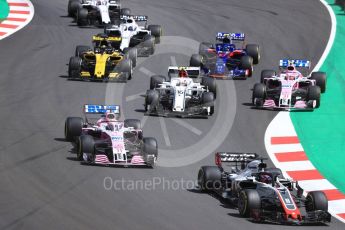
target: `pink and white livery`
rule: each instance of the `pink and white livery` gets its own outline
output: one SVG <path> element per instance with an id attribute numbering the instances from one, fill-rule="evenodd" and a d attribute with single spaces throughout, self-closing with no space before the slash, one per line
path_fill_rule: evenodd
<path id="1" fill-rule="evenodd" d="M 147 137 L 143 137 L 143 133 L 140 121 L 135 119 L 127 119 L 123 121 L 119 121 L 120 115 L 120 106 L 116 105 L 84 105 L 85 120 L 79 117 L 67 117 L 65 124 L 65 138 L 70 141 L 75 142 L 77 146 L 77 159 L 89 164 L 111 165 L 134 166 L 145 166 L 154 167 L 158 154 L 157 142 L 155 138 Z M 98 115 L 98 118 L 91 118 L 92 115 Z"/>
<path id="2" fill-rule="evenodd" d="M 313 72 L 309 75 L 310 61 L 297 59 L 292 60 L 284 59 L 280 61 L 279 71 L 278 75 L 274 70 L 263 70 L 261 73 L 261 82 L 254 85 L 252 97 L 252 103 L 256 108 L 290 110 L 303 110 L 307 109 L 311 110 L 320 106 L 321 93 L 324 93 L 326 89 L 326 73 L 322 72 Z M 302 73 L 303 69 L 307 73 Z"/>

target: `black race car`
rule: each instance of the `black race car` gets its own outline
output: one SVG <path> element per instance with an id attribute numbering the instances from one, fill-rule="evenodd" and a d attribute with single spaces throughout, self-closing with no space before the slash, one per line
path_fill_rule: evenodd
<path id="1" fill-rule="evenodd" d="M 277 168 L 268 168 L 261 158 L 260 160 L 257 154 L 247 153 L 236 153 L 222 152 L 215 154 L 216 166 L 202 166 L 199 171 L 198 176 L 198 182 L 199 186 L 202 191 L 213 191 L 219 194 L 223 198 L 228 200 L 238 207 L 240 215 L 244 217 L 249 217 L 258 222 L 267 222 L 283 224 L 318 224 L 330 222 L 331 216 L 328 212 L 328 201 L 326 195 L 320 191 L 310 191 L 304 199 L 303 195 L 303 190 L 299 187 L 297 182 L 284 178 L 281 170 Z M 232 165 L 231 171 L 225 171 L 223 165 L 225 164 Z"/>

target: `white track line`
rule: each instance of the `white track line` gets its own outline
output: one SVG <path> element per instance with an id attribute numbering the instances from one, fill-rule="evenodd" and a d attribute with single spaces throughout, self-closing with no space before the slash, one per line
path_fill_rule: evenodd
<path id="1" fill-rule="evenodd" d="M 171 144 L 169 136 L 165 122 L 163 118 L 161 117 L 159 117 L 159 120 L 163 134 L 164 139 L 167 146 L 171 146 Z"/>
<path id="2" fill-rule="evenodd" d="M 174 119 L 170 119 L 173 121 L 181 126 L 182 126 L 195 134 L 200 136 L 202 133 L 202 131 L 196 128 L 190 124 L 180 119 L 178 119 L 172 118 Z"/>

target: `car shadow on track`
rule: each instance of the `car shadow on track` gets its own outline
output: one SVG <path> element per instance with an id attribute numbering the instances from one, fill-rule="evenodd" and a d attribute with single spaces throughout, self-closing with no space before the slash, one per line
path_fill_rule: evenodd
<path id="1" fill-rule="evenodd" d="M 195 188 L 193 189 L 188 189 L 186 190 L 193 193 L 202 194 L 206 194 L 216 199 L 220 202 L 220 206 L 224 207 L 224 208 L 236 210 L 238 208 L 230 201 L 222 197 L 215 192 L 204 192 L 199 189 L 200 188 Z"/>

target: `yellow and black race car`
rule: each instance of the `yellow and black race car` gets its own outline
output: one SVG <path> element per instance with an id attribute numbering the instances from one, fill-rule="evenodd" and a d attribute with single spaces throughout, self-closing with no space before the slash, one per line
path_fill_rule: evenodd
<path id="1" fill-rule="evenodd" d="M 109 82 L 107 81 L 118 82 L 126 82 L 131 79 L 132 75 L 133 69 L 136 63 L 136 50 L 134 49 L 128 50 L 126 54 L 119 52 L 112 47 L 101 43 L 96 44 L 93 50 L 87 46 L 77 46 L 74 56 L 70 58 L 68 72 L 68 78 L 71 80 L 77 80 L 100 81 Z"/>

